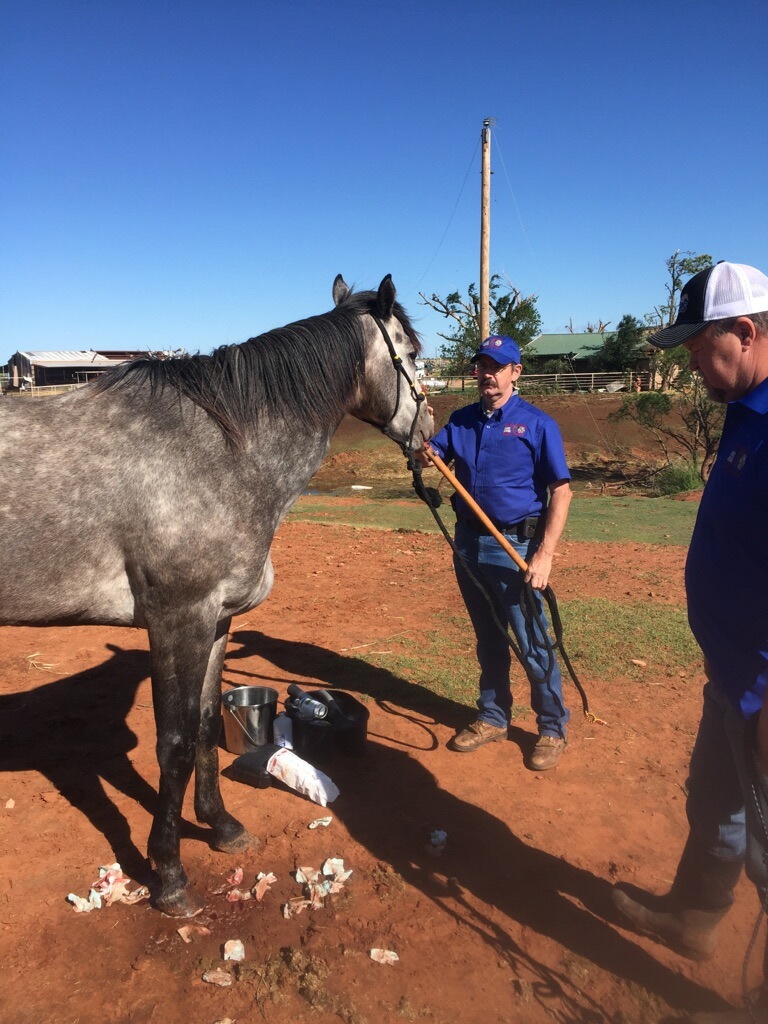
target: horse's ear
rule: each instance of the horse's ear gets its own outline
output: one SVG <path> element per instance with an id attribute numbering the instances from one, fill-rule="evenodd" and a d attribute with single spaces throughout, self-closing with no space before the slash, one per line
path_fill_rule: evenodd
<path id="1" fill-rule="evenodd" d="M 382 319 L 389 319 L 392 314 L 395 302 L 396 290 L 389 273 L 382 281 L 379 287 L 377 295 L 377 303 L 378 311 Z"/>
<path id="2" fill-rule="evenodd" d="M 333 285 L 332 293 L 335 306 L 339 306 L 348 296 L 350 293 L 350 289 L 343 279 L 342 275 L 338 274 L 335 279 Z"/>

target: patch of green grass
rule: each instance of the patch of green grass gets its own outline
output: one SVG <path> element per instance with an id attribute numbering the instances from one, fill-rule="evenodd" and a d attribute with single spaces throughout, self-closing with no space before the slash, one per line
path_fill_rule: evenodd
<path id="1" fill-rule="evenodd" d="M 289 514 L 289 519 L 303 522 L 392 530 L 410 530 L 422 532 L 438 532 L 433 518 L 424 504 L 417 500 L 394 504 L 387 500 L 370 499 L 355 496 L 354 503 L 327 495 L 305 495 L 294 505 Z M 453 524 L 453 517 L 450 513 L 450 529 Z"/>
<path id="2" fill-rule="evenodd" d="M 363 659 L 376 667 L 385 669 L 397 676 L 423 687 L 437 698 L 445 698 L 466 704 L 472 704 L 476 698 L 477 677 L 478 671 L 475 656 L 475 638 L 468 618 L 462 615 L 447 618 L 441 631 L 425 631 L 419 635 L 418 651 L 414 650 L 413 641 L 406 638 L 399 643 L 389 644 L 390 650 L 383 652 L 362 653 Z"/>
<path id="3" fill-rule="evenodd" d="M 666 497 L 649 498 L 643 497 L 606 497 L 575 499 L 571 504 L 565 535 L 568 540 L 598 542 L 602 541 L 643 543 L 688 546 L 698 510 L 698 502 L 681 501 Z"/>
<path id="4" fill-rule="evenodd" d="M 612 679 L 619 675 L 639 678 L 650 669 L 655 675 L 675 673 L 698 663 L 702 657 L 689 629 L 684 607 L 641 603 L 619 604 L 604 598 L 586 600 L 578 599 L 562 603 L 560 607 L 566 649 L 578 673 L 577 663 L 582 664 L 586 673 Z M 647 669 L 632 664 L 633 659 L 646 662 Z"/>
<path id="5" fill-rule="evenodd" d="M 652 675 L 654 682 L 700 664 L 700 652 L 689 631 L 685 609 L 679 606 L 636 604 L 615 604 L 605 598 L 566 601 L 560 604 L 566 650 L 577 674 L 589 692 L 589 679 L 626 679 L 642 683 Z M 405 637 L 387 645 L 389 650 L 357 654 L 367 664 L 391 673 L 387 698 L 407 704 L 413 694 L 412 685 L 418 685 L 427 705 L 431 693 L 437 701 L 444 698 L 472 707 L 476 702 L 478 669 L 475 657 L 475 638 L 467 616 L 457 615 L 446 619 L 439 630 L 426 631 L 420 635 L 417 652 L 411 639 Z M 522 717 L 530 713 L 527 703 L 530 694 L 521 668 L 513 661 L 512 675 L 515 695 L 522 703 L 513 708 L 513 717 Z M 565 667 L 561 664 L 570 703 L 576 702 Z M 397 679 L 403 680 L 402 693 L 397 690 Z M 646 666 L 634 665 L 633 661 L 644 661 Z"/>
<path id="6" fill-rule="evenodd" d="M 653 488 L 655 493 L 662 495 L 671 495 L 688 491 L 701 491 L 703 487 L 702 480 L 695 466 L 688 462 L 679 462 L 662 468 L 655 476 Z"/>
<path id="7" fill-rule="evenodd" d="M 607 497 L 575 499 L 571 504 L 565 538 L 574 541 L 637 543 L 688 546 L 698 508 L 698 502 L 680 501 L 664 497 L 655 498 Z M 404 488 L 403 499 L 394 504 L 390 501 L 356 496 L 354 503 L 328 495 L 309 495 L 301 497 L 291 511 L 290 518 L 299 521 L 396 530 L 401 529 L 432 533 L 439 530 L 428 508 L 417 499 L 411 499 Z M 446 502 L 440 510 L 443 519 L 452 533 L 454 516 Z"/>

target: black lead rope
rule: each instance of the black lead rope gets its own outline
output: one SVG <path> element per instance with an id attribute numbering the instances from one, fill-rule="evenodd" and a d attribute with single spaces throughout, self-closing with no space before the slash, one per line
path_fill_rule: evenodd
<path id="1" fill-rule="evenodd" d="M 586 693 L 565 650 L 561 617 L 554 592 L 549 584 L 541 593 L 549 608 L 554 640 L 550 637 L 541 603 L 536 598 L 534 589 L 529 582 L 522 582 L 520 608 L 528 627 L 540 638 L 543 646 L 547 652 L 547 665 L 540 682 L 547 682 L 551 676 L 555 663 L 555 652 L 559 651 L 568 672 L 581 698 L 584 716 L 593 722 L 605 724 L 590 711 Z M 437 504 L 431 492 L 436 489 L 424 486 L 421 465 L 410 455 L 407 461 L 413 476 L 414 490 L 429 508 L 440 530 L 468 576 L 483 595 L 489 607 L 493 620 L 518 660 L 524 668 L 522 653 L 508 627 L 499 620 L 492 598 L 486 586 L 474 573 L 457 547 L 437 510 Z"/>
<path id="2" fill-rule="evenodd" d="M 768 824 L 763 813 L 763 807 L 768 808 L 768 793 L 762 794 L 763 784 L 752 737 L 748 730 L 747 748 L 745 752 L 745 759 L 750 776 L 749 781 L 756 812 L 763 832 L 763 845 L 768 844 Z M 748 981 L 748 966 L 757 943 L 763 917 L 768 917 L 768 885 L 747 947 L 742 967 L 741 982 L 745 1006 L 752 1024 L 762 1024 L 757 1017 L 758 1002 L 760 997 L 753 999 L 750 993 Z M 768 853 L 763 853 L 764 866 L 768 869 Z M 768 992 L 768 975 L 763 978 L 763 985 Z"/>

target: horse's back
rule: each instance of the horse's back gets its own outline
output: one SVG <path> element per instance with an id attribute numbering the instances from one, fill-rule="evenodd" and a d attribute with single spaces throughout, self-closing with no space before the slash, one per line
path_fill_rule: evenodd
<path id="1" fill-rule="evenodd" d="M 3 467 L 3 491 L 0 508 L 5 557 L 0 582 L 0 620 L 7 623 L 88 622 L 144 625 L 149 596 L 169 602 L 209 602 L 212 610 L 222 604 L 246 603 L 265 583 L 264 570 L 271 534 L 260 539 L 245 522 L 241 546 L 242 566 L 237 566 L 234 549 L 239 530 L 227 484 L 233 480 L 231 468 L 221 466 L 228 456 L 219 431 L 202 411 L 150 400 L 146 394 L 123 391 L 94 394 L 87 388 L 60 398 L 10 398 L 0 406 L 0 455 Z"/>

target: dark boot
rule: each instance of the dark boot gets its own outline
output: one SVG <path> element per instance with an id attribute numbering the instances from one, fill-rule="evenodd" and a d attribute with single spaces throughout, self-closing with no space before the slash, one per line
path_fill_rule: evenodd
<path id="1" fill-rule="evenodd" d="M 614 905 L 637 930 L 660 940 L 685 957 L 698 961 L 706 960 L 713 954 L 716 946 L 715 928 L 733 903 L 733 890 L 741 873 L 742 865 L 715 857 L 689 836 L 670 892 L 662 896 L 656 896 L 631 886 L 620 884 L 615 887 L 612 894 Z"/>

